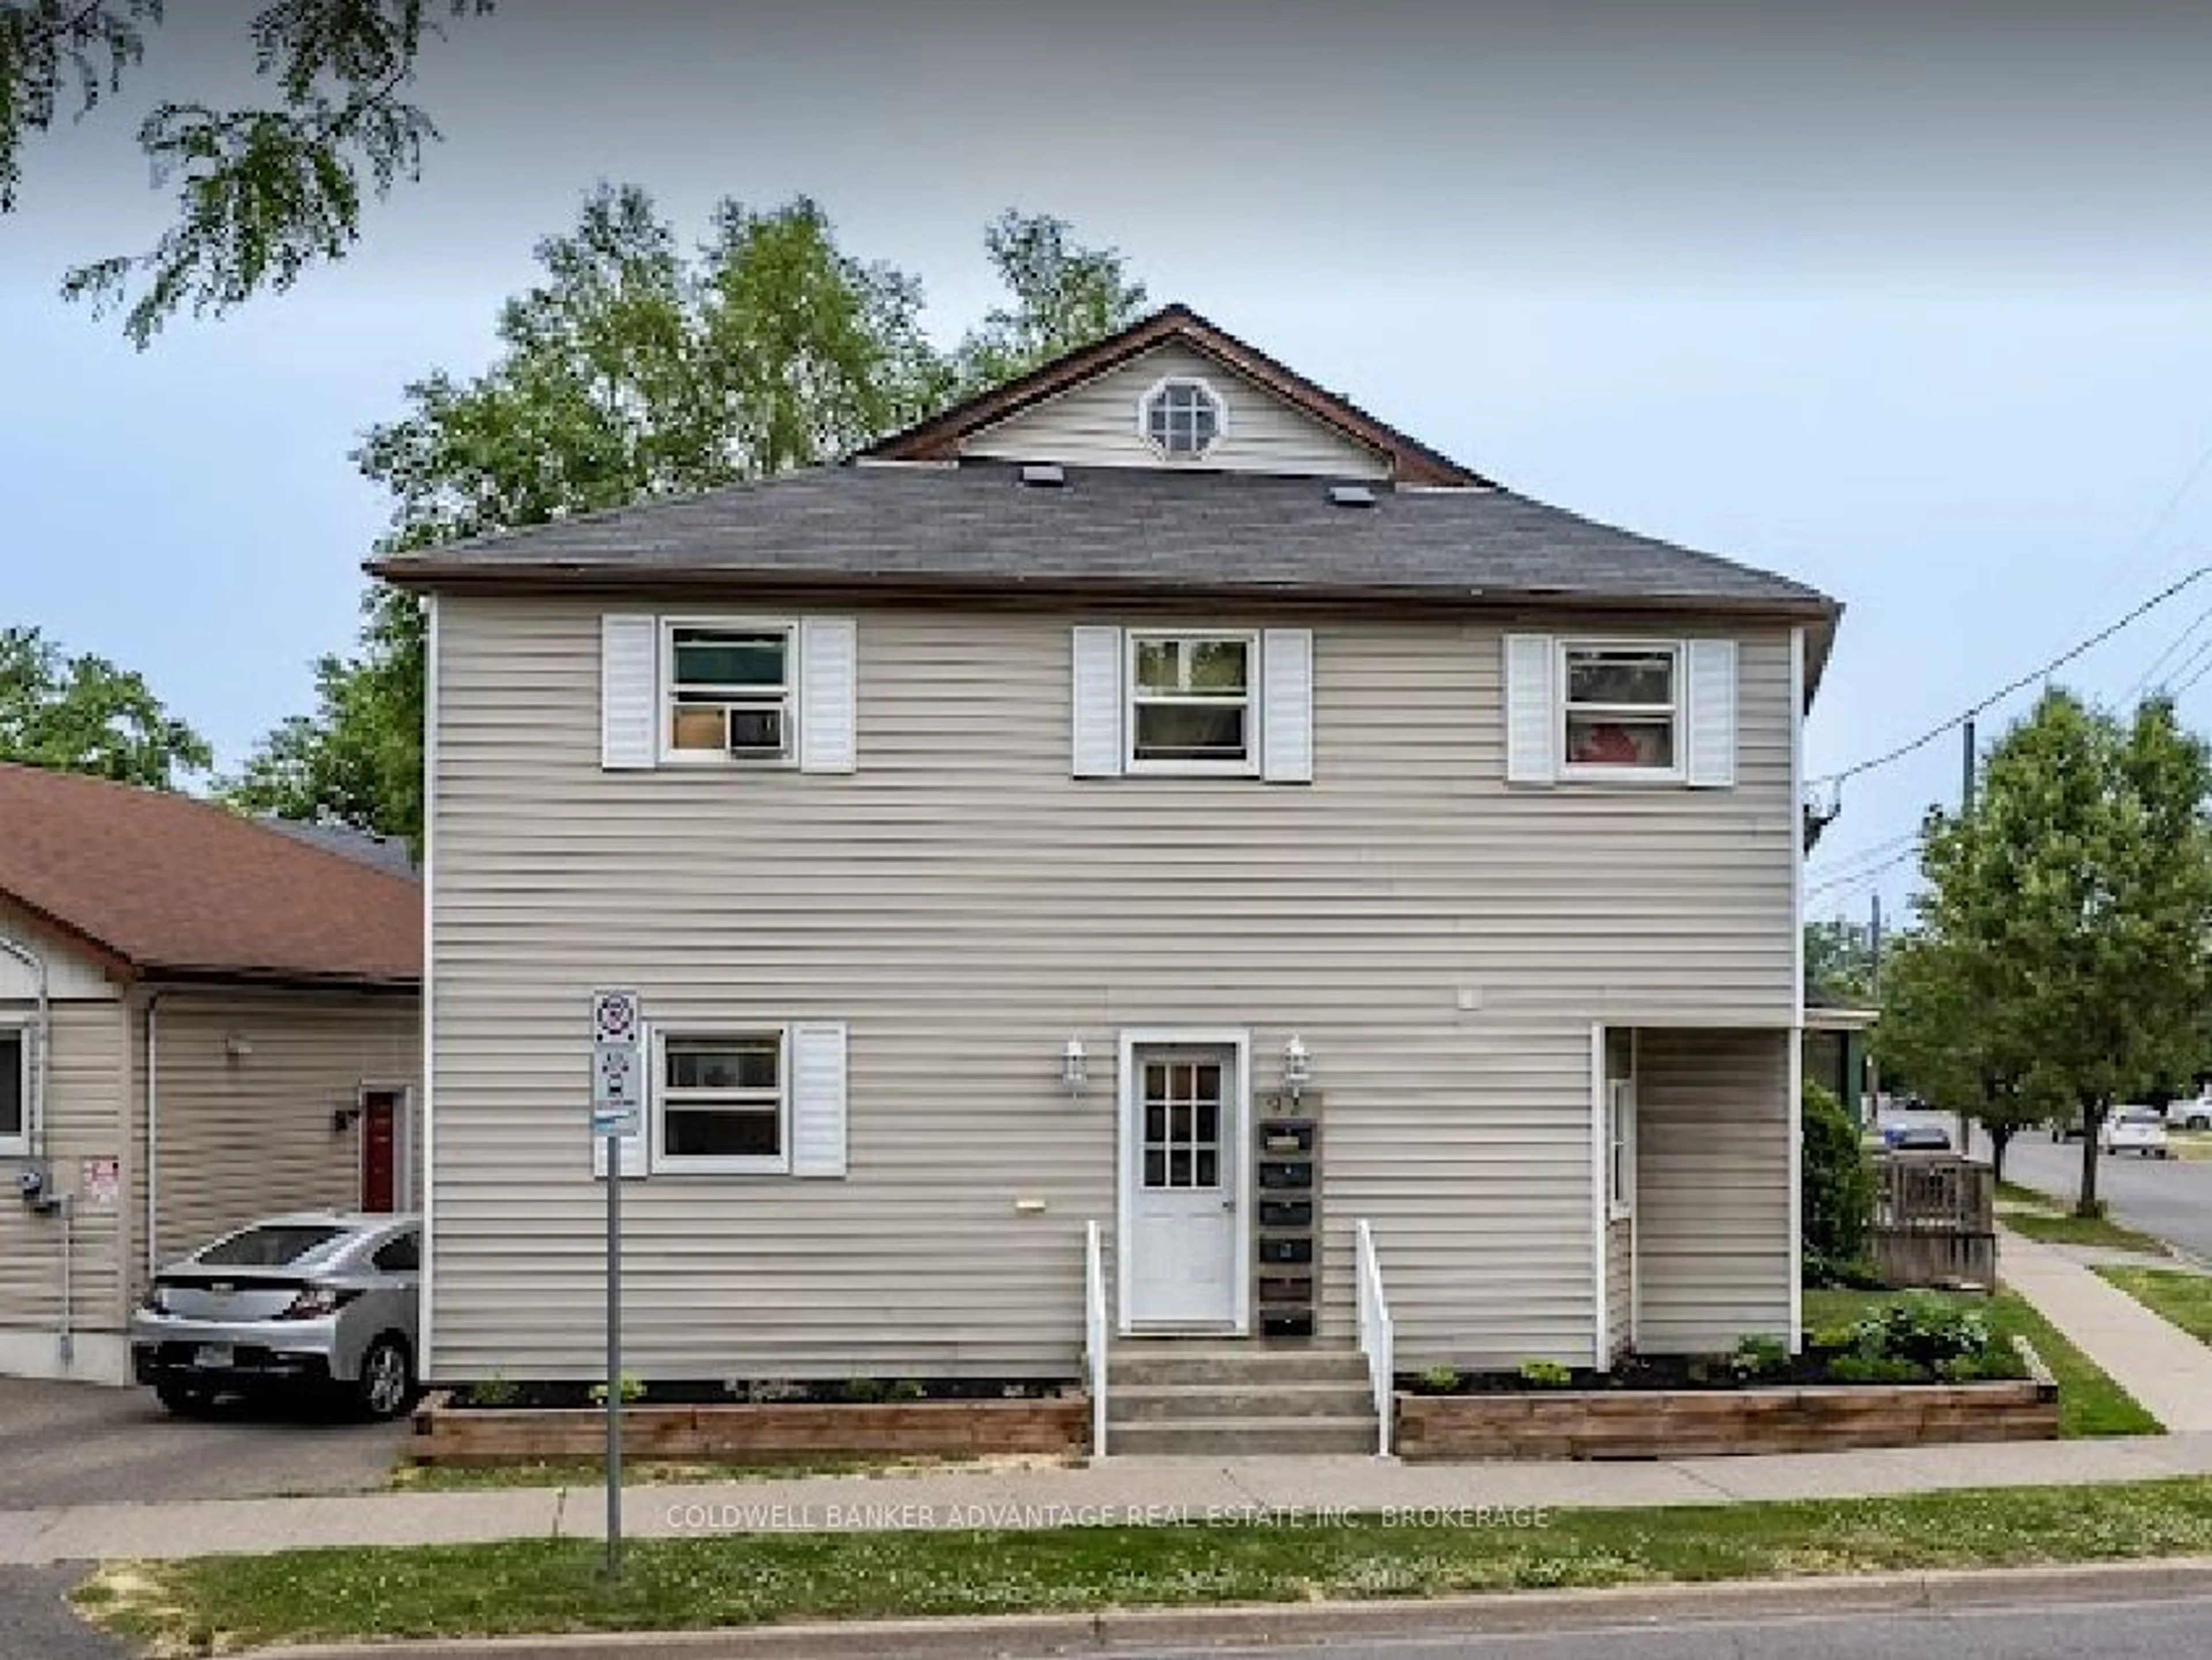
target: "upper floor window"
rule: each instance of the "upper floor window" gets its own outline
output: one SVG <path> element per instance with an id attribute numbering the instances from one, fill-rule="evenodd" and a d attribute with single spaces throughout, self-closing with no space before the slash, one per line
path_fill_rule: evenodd
<path id="1" fill-rule="evenodd" d="M 1224 407 L 1220 398 L 1204 380 L 1191 378 L 1173 378 L 1159 381 L 1142 398 L 1140 409 L 1144 435 L 1164 455 L 1172 458 L 1194 458 L 1205 454 L 1220 437 L 1224 425 Z"/>
<path id="2" fill-rule="evenodd" d="M 28 1141 L 29 1045 L 25 1030 L 21 1027 L 0 1027 L 0 1152 L 21 1151 Z"/>
<path id="3" fill-rule="evenodd" d="M 671 623 L 665 626 L 664 700 L 666 752 L 672 760 L 714 758 L 786 763 L 793 756 L 793 628 L 787 623 L 746 625 Z"/>
<path id="4" fill-rule="evenodd" d="M 1129 637 L 1131 653 L 1129 730 L 1131 765 L 1249 771 L 1254 762 L 1253 670 L 1257 654 L 1253 634 L 1164 635 L 1133 632 Z"/>
<path id="5" fill-rule="evenodd" d="M 1680 772 L 1679 718 L 1681 708 L 1680 649 L 1674 644 L 1599 645 L 1569 642 L 1561 647 L 1561 672 L 1564 772 L 1568 775 L 1620 771 L 1662 777 Z"/>

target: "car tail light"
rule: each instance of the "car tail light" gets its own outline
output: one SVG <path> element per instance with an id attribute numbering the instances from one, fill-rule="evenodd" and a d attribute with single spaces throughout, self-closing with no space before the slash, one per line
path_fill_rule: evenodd
<path id="1" fill-rule="evenodd" d="M 289 1320 L 307 1320 L 325 1317 L 336 1312 L 359 1294 L 357 1291 L 325 1286 L 310 1286 L 301 1288 L 292 1302 L 276 1317 Z"/>

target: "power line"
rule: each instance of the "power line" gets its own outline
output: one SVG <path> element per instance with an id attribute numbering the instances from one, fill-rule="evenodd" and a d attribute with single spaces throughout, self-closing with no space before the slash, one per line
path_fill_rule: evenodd
<path id="1" fill-rule="evenodd" d="M 2207 605 L 2191 621 L 2152 661 L 2133 684 L 2123 701 L 2127 703 L 2133 703 L 2148 685 L 2153 684 L 2162 668 L 2212 617 L 2212 605 Z M 2197 652 L 2191 652 L 2183 666 L 2175 667 L 2168 681 L 2186 672 L 2186 666 L 2196 660 Z"/>
<path id="2" fill-rule="evenodd" d="M 1851 866 L 1861 865 L 1865 861 L 1879 858 L 1917 838 L 1918 831 L 1914 830 L 1846 854 L 1838 855 L 1833 861 L 1820 866 L 1819 873 L 1823 882 L 1830 881 L 1849 873 Z"/>
<path id="3" fill-rule="evenodd" d="M 2048 662 L 2012 681 L 1966 709 L 1902 745 L 1844 769 L 1808 781 L 1812 785 L 1837 784 L 1914 753 L 1942 736 L 2103 642 L 2166 601 L 2212 572 L 2212 566 L 2200 566 L 2105 628 L 2082 640 Z"/>
<path id="4" fill-rule="evenodd" d="M 1874 885 L 1884 873 L 1909 859 L 1917 858 L 1918 851 L 1917 835 L 1912 844 L 1874 865 L 1807 885 L 1806 896 L 1827 890 L 1863 891 Z M 1844 895 L 1838 894 L 1824 900 L 1824 903 L 1840 903 Z"/>

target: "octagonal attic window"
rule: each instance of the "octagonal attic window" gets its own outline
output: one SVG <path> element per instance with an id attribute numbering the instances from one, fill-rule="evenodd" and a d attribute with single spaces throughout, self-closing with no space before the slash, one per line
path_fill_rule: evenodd
<path id="1" fill-rule="evenodd" d="M 1164 454 L 1171 458 L 1194 458 L 1204 454 L 1220 437 L 1224 424 L 1224 408 L 1220 398 L 1202 380 L 1181 378 L 1160 380 L 1142 399 L 1141 412 L 1144 435 Z"/>

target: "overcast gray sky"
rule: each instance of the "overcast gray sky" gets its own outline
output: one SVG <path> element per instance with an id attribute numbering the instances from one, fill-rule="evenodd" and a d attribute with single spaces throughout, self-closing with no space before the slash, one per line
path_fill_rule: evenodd
<path id="1" fill-rule="evenodd" d="M 499 300 L 530 279 L 532 242 L 566 224 L 595 179 L 639 181 L 694 233 L 714 198 L 817 198 L 853 251 L 916 271 L 947 338 L 992 300 L 979 231 L 1004 206 L 1052 210 L 1125 252 L 1157 300 L 1179 299 L 1395 423 L 1531 495 L 1820 584 L 1851 607 L 1809 734 L 1817 773 L 1913 736 L 2212 556 L 2212 8 L 2198 4 L 1842 6 L 1335 3 L 728 3 L 507 0 L 431 51 L 419 93 L 446 132 L 417 184 L 374 210 L 356 257 L 220 324 L 177 324 L 145 355 L 53 291 L 69 262 L 146 244 L 163 221 L 129 133 L 150 96 L 240 97 L 252 82 L 241 0 L 176 0 L 134 95 L 33 145 L 21 212 L 0 222 L 0 328 L 9 396 L 0 405 L 0 615 L 136 666 L 235 764 L 260 732 L 309 701 L 308 662 L 349 639 L 361 558 L 385 514 L 346 453 L 420 373 L 481 366 Z M 1956 793 L 1952 739 L 1850 784 L 1814 878 L 1911 829 L 1923 804 Z M 2072 682 L 2116 703 L 2212 600 L 2210 580 L 2077 665 Z M 2211 677 L 2181 697 L 2193 723 L 2212 726 Z"/>

